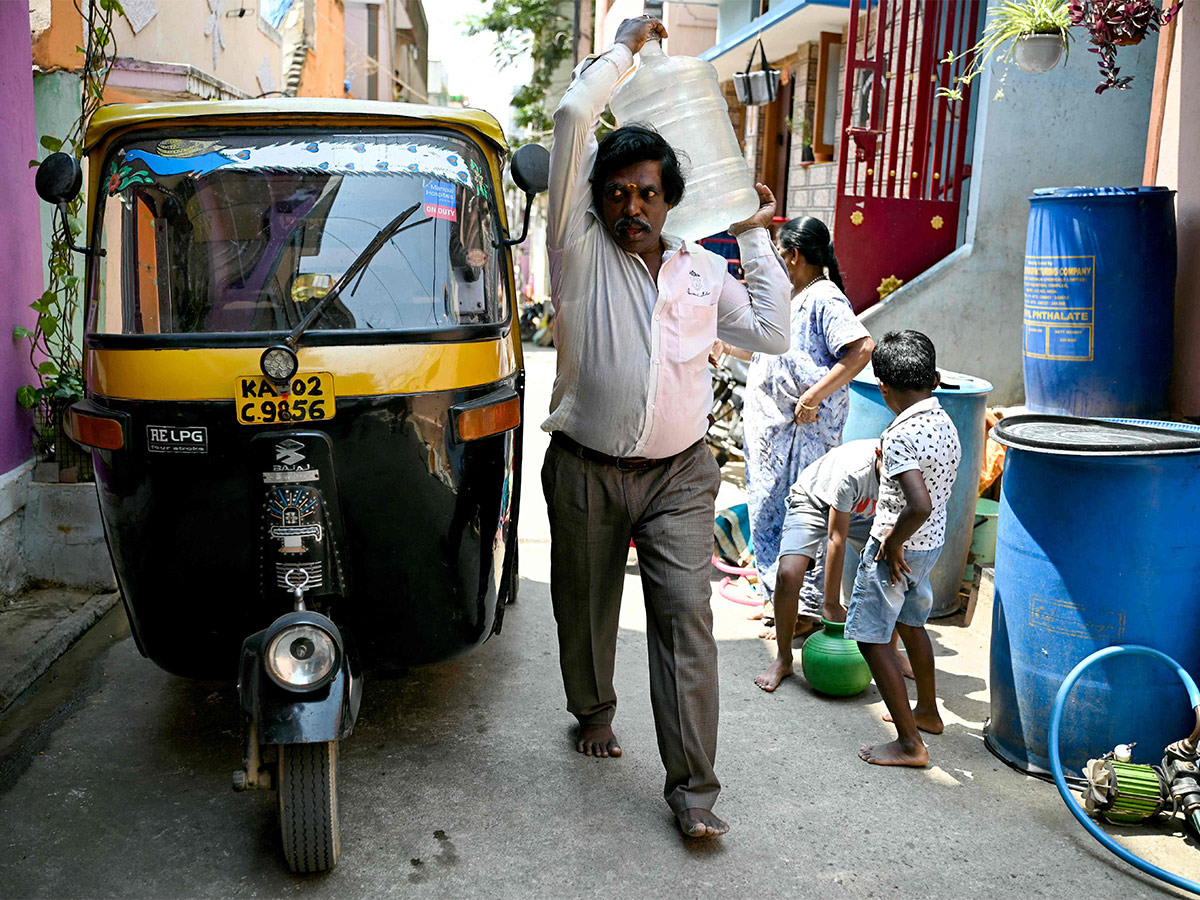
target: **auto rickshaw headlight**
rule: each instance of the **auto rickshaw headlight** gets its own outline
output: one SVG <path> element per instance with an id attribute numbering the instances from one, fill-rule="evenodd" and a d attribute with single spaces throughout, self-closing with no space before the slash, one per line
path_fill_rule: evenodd
<path id="1" fill-rule="evenodd" d="M 304 691 L 314 690 L 327 684 L 335 674 L 339 658 L 339 648 L 333 637 L 326 630 L 307 624 L 298 624 L 283 629 L 270 640 L 265 657 L 267 672 L 275 682 L 286 689 Z"/>

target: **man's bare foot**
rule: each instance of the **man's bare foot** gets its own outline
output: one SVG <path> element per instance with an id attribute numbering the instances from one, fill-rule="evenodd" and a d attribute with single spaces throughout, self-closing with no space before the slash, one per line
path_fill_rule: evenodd
<path id="1" fill-rule="evenodd" d="M 714 837 L 726 834 L 729 830 L 728 824 L 707 809 L 699 808 L 689 808 L 676 813 L 676 819 L 681 831 L 686 837 L 695 838 Z"/>
<path id="2" fill-rule="evenodd" d="M 621 757 L 622 751 L 610 725 L 580 725 L 576 737 L 576 748 L 578 752 L 591 756 L 604 758 L 611 757 Z"/>
<path id="3" fill-rule="evenodd" d="M 895 656 L 897 665 L 903 677 L 911 680 L 915 679 L 915 677 L 911 664 L 906 655 L 897 650 Z"/>
<path id="4" fill-rule="evenodd" d="M 914 746 L 906 745 L 897 740 L 889 743 L 861 748 L 858 752 L 859 758 L 871 764 L 885 766 L 898 766 L 925 767 L 929 761 L 928 750 L 923 743 L 919 742 Z"/>
<path id="5" fill-rule="evenodd" d="M 777 658 L 766 670 L 755 678 L 755 684 L 765 692 L 774 692 L 783 679 L 793 674 L 793 664 L 791 660 L 785 662 Z"/>
<path id="6" fill-rule="evenodd" d="M 932 734 L 941 734 L 944 730 L 944 724 L 936 708 L 931 711 L 924 710 L 919 705 L 913 708 L 913 715 L 917 726 L 920 730 Z M 890 714 L 884 714 L 883 720 L 890 723 L 894 721 Z"/>

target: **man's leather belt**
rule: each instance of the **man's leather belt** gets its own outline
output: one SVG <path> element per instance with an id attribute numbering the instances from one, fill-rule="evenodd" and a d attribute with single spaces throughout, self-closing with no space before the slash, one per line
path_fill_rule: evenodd
<path id="1" fill-rule="evenodd" d="M 551 436 L 551 441 L 565 451 L 584 460 L 612 466 L 625 471 L 633 471 L 649 469 L 668 462 L 676 456 L 655 459 L 638 457 L 616 457 L 592 449 L 580 444 L 561 431 L 554 431 Z"/>

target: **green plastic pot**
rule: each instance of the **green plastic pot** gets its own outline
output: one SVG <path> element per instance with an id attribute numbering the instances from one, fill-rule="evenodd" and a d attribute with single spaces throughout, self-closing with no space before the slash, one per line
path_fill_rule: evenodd
<path id="1" fill-rule="evenodd" d="M 823 629 L 809 637 L 804 643 L 801 653 L 801 666 L 803 674 L 811 687 L 818 692 L 833 696 L 853 696 L 865 690 L 872 680 L 870 670 L 855 641 L 845 638 L 844 633 L 845 624 L 832 622 L 822 617 Z"/>

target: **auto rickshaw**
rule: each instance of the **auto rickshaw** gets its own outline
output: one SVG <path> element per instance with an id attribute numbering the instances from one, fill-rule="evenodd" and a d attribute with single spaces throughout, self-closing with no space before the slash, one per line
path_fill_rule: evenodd
<path id="1" fill-rule="evenodd" d="M 234 789 L 276 789 L 286 860 L 298 873 L 328 870 L 338 859 L 337 747 L 354 728 L 366 669 L 438 662 L 466 653 L 501 629 L 505 604 L 516 596 L 523 376 L 521 341 L 513 320 L 515 285 L 509 239 L 501 182 L 506 143 L 496 120 L 482 111 L 339 100 L 265 100 L 108 106 L 96 113 L 85 138 L 89 162 L 86 253 L 85 398 L 69 409 L 68 433 L 92 450 L 104 526 L 131 631 L 141 652 L 170 673 L 194 677 L 236 677 L 246 728 L 243 766 L 234 773 Z M 38 194 L 61 209 L 81 189 L 82 169 L 72 157 L 55 153 L 38 169 Z M 547 151 L 530 145 L 514 154 L 511 173 L 529 203 L 548 181 Z"/>

